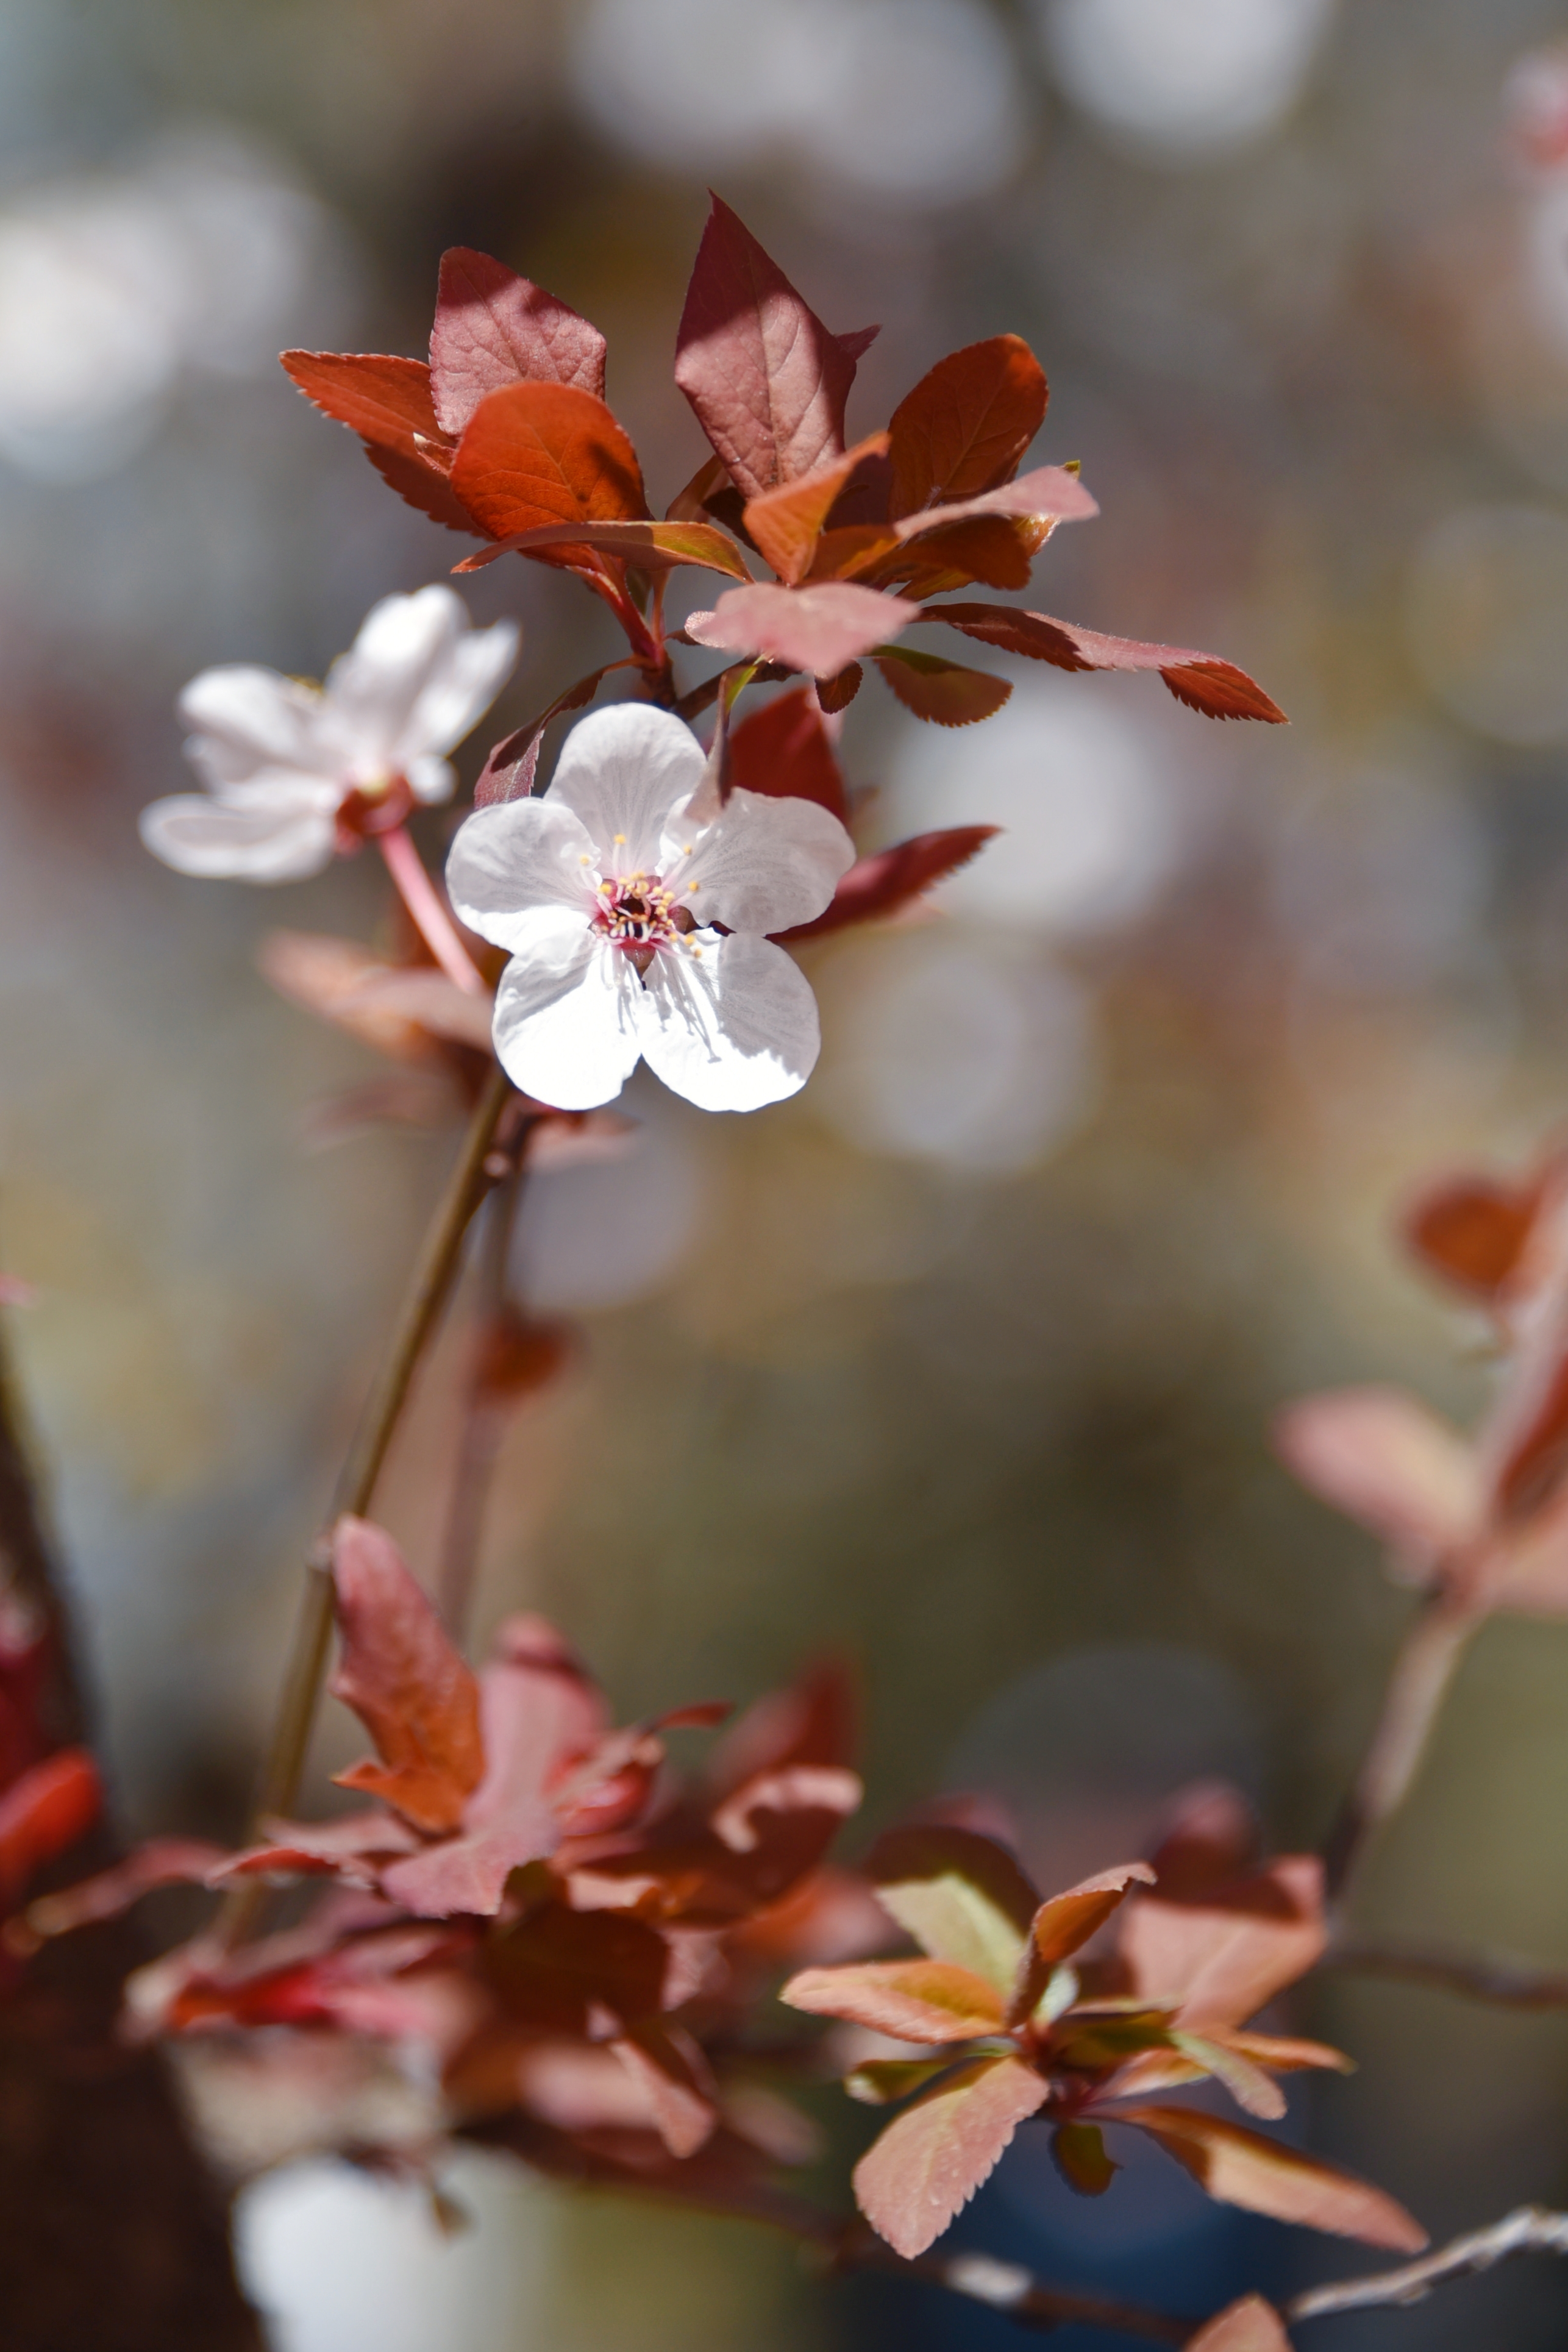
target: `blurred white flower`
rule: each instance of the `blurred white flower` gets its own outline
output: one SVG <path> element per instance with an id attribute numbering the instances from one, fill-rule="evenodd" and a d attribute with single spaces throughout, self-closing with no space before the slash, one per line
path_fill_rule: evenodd
<path id="1" fill-rule="evenodd" d="M 983 194 L 1013 170 L 1022 151 L 1025 122 L 1016 63 L 1001 29 L 977 0 L 595 0 L 578 14 L 574 48 L 574 76 L 582 104 L 614 137 L 652 160 L 687 172 L 750 163 L 768 149 L 898 204 L 924 209 Z"/>
<path id="2" fill-rule="evenodd" d="M 706 1110 L 750 1110 L 798 1091 L 818 1057 L 819 1032 L 813 992 L 792 958 L 767 937 L 821 914 L 856 853 L 838 820 L 814 803 L 736 791 L 713 821 L 691 821 L 686 813 L 702 780 L 705 756 L 691 731 L 670 713 L 631 703 L 595 711 L 570 732 L 547 794 L 479 810 L 458 831 L 446 872 L 453 905 L 468 927 L 511 953 L 496 997 L 494 1041 L 503 1066 L 523 1092 L 562 1109 L 587 1108 L 613 1099 L 641 1057 L 671 1089 Z"/>
<path id="3" fill-rule="evenodd" d="M 1074 102 L 1108 127 L 1174 161 L 1236 149 L 1266 133 L 1283 117 L 1299 95 L 1331 13 L 1331 0 L 1039 0 L 1043 35 L 1057 77 Z"/>
<path id="4" fill-rule="evenodd" d="M 436 803 L 450 796 L 456 777 L 445 755 L 467 735 L 499 691 L 516 657 L 519 630 L 509 620 L 475 633 L 457 593 L 440 584 L 379 602 L 321 688 L 251 665 L 205 670 L 184 689 L 178 709 L 193 731 L 185 751 L 208 789 L 159 800 L 142 812 L 140 827 L 144 845 L 164 863 L 186 874 L 272 883 L 301 878 L 324 869 L 335 853 L 341 815 L 356 796 L 373 820 L 395 824 L 415 802 Z"/>

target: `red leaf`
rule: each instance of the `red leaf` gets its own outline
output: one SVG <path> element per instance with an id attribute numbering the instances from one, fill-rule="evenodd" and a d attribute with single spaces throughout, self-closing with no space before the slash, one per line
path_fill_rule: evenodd
<path id="1" fill-rule="evenodd" d="M 1037 1957 L 1049 1969 L 1077 1951 L 1115 1913 L 1135 1884 L 1152 1884 L 1154 1874 L 1148 1864 L 1135 1861 L 1100 1874 L 1042 1903 L 1033 1920 L 1031 1933 Z"/>
<path id="2" fill-rule="evenodd" d="M 668 1958 L 665 1938 L 643 1920 L 614 1911 L 576 1912 L 552 1902 L 490 1936 L 481 1948 L 481 1972 L 510 2014 L 534 2027 L 574 2033 L 586 2032 L 594 2011 L 601 2007 L 625 2027 L 658 2013 Z"/>
<path id="3" fill-rule="evenodd" d="M 795 688 L 755 708 L 731 728 L 729 745 L 732 787 L 777 797 L 797 797 L 816 803 L 846 824 L 849 814 L 842 775 L 811 688 Z"/>
<path id="4" fill-rule="evenodd" d="M 342 1658 L 330 1685 L 333 1695 L 353 1708 L 373 1736 L 382 1761 L 364 1761 L 336 1776 L 340 1784 L 380 1797 L 425 1830 L 456 1829 L 469 1794 L 480 1781 L 485 1760 L 480 1737 L 478 1686 L 389 1535 L 367 1520 L 344 1516 L 333 1530 L 332 1566 Z"/>
<path id="5" fill-rule="evenodd" d="M 759 551 L 783 581 L 794 585 L 805 578 L 829 513 L 853 474 L 868 459 L 886 454 L 889 436 L 879 432 L 816 471 L 751 499 L 744 508 L 745 527 Z"/>
<path id="6" fill-rule="evenodd" d="M 750 499 L 814 470 L 843 450 L 844 404 L 868 333 L 839 338 L 830 334 L 733 212 L 715 196 L 699 251 L 679 330 L 675 378 L 743 497 Z"/>
<path id="7" fill-rule="evenodd" d="M 1002 2031 L 1005 2005 L 995 1988 L 969 1969 L 942 1960 L 924 1958 L 867 1963 L 805 1970 L 787 1982 L 778 1997 L 786 2004 L 811 2013 L 834 2016 L 903 2041 L 933 2044 L 962 2042 Z"/>
<path id="8" fill-rule="evenodd" d="M 964 348 L 941 360 L 900 403 L 889 425 L 893 478 L 891 512 L 897 518 L 924 508 L 975 496 L 1011 478 L 1043 422 L 1048 399 L 1046 379 L 1029 347 L 1015 335 L 1002 335 Z"/>
<path id="9" fill-rule="evenodd" d="M 1131 1971 L 1132 1991 L 1151 2001 L 1179 2001 L 1179 2023 L 1194 2030 L 1240 2025 L 1314 1965 L 1325 1948 L 1321 1864 L 1314 1855 L 1279 1857 L 1263 1872 L 1196 1903 L 1167 1901 L 1155 1895 L 1142 1897 L 1124 1913 L 1120 1943 L 1121 1957 Z"/>
<path id="10" fill-rule="evenodd" d="M 969 861 L 1000 829 L 978 824 L 927 833 L 860 860 L 843 877 L 826 910 L 816 919 L 778 935 L 783 943 L 794 945 L 858 922 L 889 918 L 914 900 L 933 885 Z"/>
<path id="11" fill-rule="evenodd" d="M 983 642 L 1072 671 L 1157 669 L 1170 691 L 1180 700 L 1208 716 L 1285 723 L 1285 714 L 1247 675 L 1234 665 L 1198 651 L 1115 637 L 1034 613 L 979 603 L 927 607 L 924 618 L 942 621 Z"/>
<path id="12" fill-rule="evenodd" d="M 826 679 L 921 616 L 918 604 L 851 583 L 826 582 L 795 588 L 761 582 L 726 593 L 712 611 L 690 614 L 684 626 L 691 642 L 732 653 L 762 656 Z"/>
<path id="13" fill-rule="evenodd" d="M 828 715 L 837 715 L 852 702 L 861 685 L 864 673 L 859 662 L 852 662 L 830 677 L 817 680 L 815 691 L 819 709 Z"/>
<path id="14" fill-rule="evenodd" d="M 1150 2106 L 1121 2111 L 1114 2119 L 1146 2131 L 1217 2200 L 1282 2220 L 1403 2252 L 1416 2252 L 1428 2242 L 1427 2234 L 1396 2200 L 1368 2183 L 1258 2133 L 1193 2108 Z"/>
<path id="15" fill-rule="evenodd" d="M 877 649 L 871 658 L 897 698 L 916 717 L 951 729 L 971 724 L 994 715 L 1012 694 L 1011 682 L 905 647 Z"/>
<path id="16" fill-rule="evenodd" d="M 1276 2309 L 1260 2296 L 1252 2294 L 1228 2306 L 1187 2341 L 1186 2352 L 1291 2352 L 1290 2340 Z"/>
<path id="17" fill-rule="evenodd" d="M 394 355 L 315 353 L 295 350 L 281 354 L 283 367 L 313 404 L 360 435 L 384 478 L 407 500 L 447 527 L 473 535 L 477 526 L 447 479 L 452 444 L 436 418 L 428 367 L 423 362 Z"/>
<path id="18" fill-rule="evenodd" d="M 1232 1782 L 1217 1779 L 1193 1782 L 1177 1791 L 1166 1811 L 1158 1844 L 1149 1858 L 1162 1899 L 1200 1899 L 1243 1876 L 1258 1853 L 1258 1825 L 1256 1812 L 1246 1796 Z"/>
<path id="19" fill-rule="evenodd" d="M 1315 1495 L 1370 1528 L 1420 1567 L 1428 1567 L 1438 1558 L 1474 1538 L 1481 1526 L 1486 1501 L 1481 1467 L 1468 1443 L 1417 1402 L 1398 1390 L 1369 1385 L 1300 1399 L 1276 1416 L 1272 1434 L 1275 1450 L 1290 1472 Z"/>
<path id="20" fill-rule="evenodd" d="M 1408 1209 L 1403 1221 L 1406 1242 L 1433 1268 L 1457 1286 L 1491 1303 L 1521 1265 L 1542 1198 L 1556 1169 L 1551 1167 L 1517 1186 L 1485 1177 L 1457 1177 L 1439 1183 L 1422 1194 Z"/>
<path id="21" fill-rule="evenodd" d="M 452 467 L 453 487 L 485 530 L 497 539 L 552 525 L 647 520 L 647 509 L 636 451 L 609 410 L 591 394 L 563 384 L 519 383 L 489 394 L 480 402 L 460 439 Z M 569 546 L 540 551 L 539 561 L 568 563 L 572 551 Z"/>
<path id="22" fill-rule="evenodd" d="M 209 1885 L 213 1871 L 226 1859 L 223 1849 L 207 1842 L 170 1836 L 150 1840 L 120 1863 L 67 1888 L 37 1899 L 24 1915 L 26 1931 L 41 1941 L 121 1914 L 149 1890 L 174 1884 Z"/>
<path id="23" fill-rule="evenodd" d="M 713 2084 L 700 2048 L 691 2036 L 656 2019 L 645 2019 L 630 2032 L 609 2045 L 646 2096 L 659 2134 L 672 2156 L 688 2158 L 706 2144 L 718 2122 Z"/>
<path id="24" fill-rule="evenodd" d="M 616 556 L 647 572 L 665 572 L 686 565 L 706 569 L 745 583 L 752 578 L 729 534 L 707 524 L 623 521 L 581 525 L 553 524 L 516 532 L 467 558 L 452 568 L 457 574 L 480 570 L 510 551 L 531 554 L 569 546 L 587 547 Z"/>
<path id="25" fill-rule="evenodd" d="M 97 1819 L 102 1801 L 101 1785 L 91 1756 L 82 1748 L 60 1749 L 30 1769 L 0 1797 L 0 1904 L 20 1893 L 38 1868 L 76 1843 Z"/>
<path id="26" fill-rule="evenodd" d="M 1014 2057 L 994 2057 L 970 2062 L 918 2098 L 891 2123 L 856 2168 L 853 2181 L 860 2208 L 878 2232 L 906 2260 L 921 2255 L 944 2231 L 995 2167 L 1018 2126 L 1045 2102 L 1048 2086 L 1034 2071 Z"/>
<path id="27" fill-rule="evenodd" d="M 430 339 L 430 373 L 435 408 L 445 431 L 458 435 L 486 394 L 516 381 L 552 382 L 573 385 L 602 400 L 605 393 L 605 337 L 570 307 L 485 254 L 459 246 L 442 257 L 437 311 Z"/>

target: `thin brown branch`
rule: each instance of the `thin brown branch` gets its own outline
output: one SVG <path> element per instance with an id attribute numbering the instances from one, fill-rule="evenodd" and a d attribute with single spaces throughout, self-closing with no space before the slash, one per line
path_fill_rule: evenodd
<path id="1" fill-rule="evenodd" d="M 858 2231 L 846 2237 L 834 2255 L 834 2267 L 839 2271 L 864 2270 L 913 2277 L 997 2311 L 1022 2326 L 1044 2331 L 1073 2323 L 1175 2346 L 1184 2345 L 1202 2324 L 1199 2320 L 1044 2285 L 1023 2267 L 973 2251 L 905 2259 L 867 2232 Z"/>
<path id="2" fill-rule="evenodd" d="M 1322 1966 L 1422 1983 L 1488 2003 L 1528 2011 L 1568 2008 L 1568 1969 L 1544 1968 L 1504 1956 L 1410 1942 L 1348 1938 L 1330 1947 Z"/>
<path id="3" fill-rule="evenodd" d="M 511 1089 L 499 1066 L 492 1074 L 472 1117 L 462 1148 L 425 1238 L 394 1334 L 342 1471 L 331 1511 L 308 1559 L 304 1594 L 256 1803 L 254 1823 L 289 1812 L 297 1796 L 330 1652 L 333 1616 L 333 1590 L 330 1569 L 331 1530 L 341 1515 L 366 1513 L 412 1382 L 451 1287 L 471 1216 L 489 1180 L 485 1165 Z M 217 1933 L 231 1943 L 247 1934 L 266 1895 L 259 1883 L 237 1887 L 226 1899 Z"/>
<path id="4" fill-rule="evenodd" d="M 1370 1838 L 1402 1806 L 1419 1769 L 1458 1665 L 1481 1619 L 1470 1607 L 1458 1603 L 1440 1588 L 1426 1600 L 1394 1657 L 1376 1725 L 1354 1784 L 1337 1818 L 1324 1848 L 1326 1889 L 1331 1898 L 1342 1895 Z"/>
<path id="5" fill-rule="evenodd" d="M 1487 2272 L 1504 2261 L 1524 2252 L 1568 2254 L 1568 2214 L 1523 2206 L 1499 2221 L 1453 2240 L 1447 2245 L 1393 2271 L 1314 2288 L 1297 2295 L 1284 2306 L 1284 2316 L 1292 2323 L 1368 2307 L 1409 2305 L 1425 2298 L 1433 2287 L 1451 2280 Z"/>
<path id="6" fill-rule="evenodd" d="M 454 1641 L 461 1644 L 469 1612 L 487 1506 L 507 1415 L 488 1395 L 483 1375 L 482 1352 L 486 1323 L 504 1304 L 511 1240 L 526 1174 L 526 1141 L 532 1121 L 520 1142 L 517 1166 L 495 1189 L 487 1206 L 479 1277 L 478 1344 L 466 1384 L 449 1504 L 437 1581 L 437 1601 L 442 1620 Z"/>

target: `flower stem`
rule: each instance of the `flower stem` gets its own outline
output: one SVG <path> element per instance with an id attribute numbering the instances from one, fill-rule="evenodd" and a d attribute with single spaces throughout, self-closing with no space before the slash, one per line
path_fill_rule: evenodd
<path id="1" fill-rule="evenodd" d="M 507 1415 L 485 1392 L 477 1361 L 468 1375 L 436 1592 L 438 1612 L 452 1640 L 461 1647 L 469 1610 L 489 1488 Z M 480 1258 L 479 1320 L 500 1308 L 505 1296 L 508 1259 L 526 1171 L 526 1159 L 496 1188 L 487 1205 Z"/>
<path id="2" fill-rule="evenodd" d="M 1440 1589 L 1428 1599 L 1405 1637 L 1392 1666 L 1379 1717 L 1354 1785 L 1341 1809 L 1324 1849 L 1326 1888 L 1331 1897 L 1342 1895 L 1369 1838 L 1404 1802 L 1420 1766 L 1457 1668 L 1483 1615 Z"/>
<path id="3" fill-rule="evenodd" d="M 486 982 L 465 949 L 405 826 L 399 825 L 375 837 L 389 873 L 410 916 L 443 971 L 465 992 L 481 996 L 489 994 Z"/>
<path id="4" fill-rule="evenodd" d="M 426 1236 L 390 1345 L 340 1475 L 331 1512 L 308 1557 L 305 1589 L 253 1817 L 255 1825 L 291 1810 L 302 1773 L 331 1645 L 334 1591 L 331 1570 L 331 1531 L 340 1515 L 366 1513 L 413 1379 L 451 1286 L 473 1210 L 488 1180 L 486 1162 L 511 1089 L 502 1070 L 496 1068 L 475 1110 L 463 1146 Z M 226 1901 L 216 1931 L 226 1943 L 243 1940 L 265 1896 L 259 1883 L 234 1889 Z"/>

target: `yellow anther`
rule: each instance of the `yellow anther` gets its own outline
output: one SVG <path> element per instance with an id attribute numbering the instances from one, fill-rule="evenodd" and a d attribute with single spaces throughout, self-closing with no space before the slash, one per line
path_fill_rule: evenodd
<path id="1" fill-rule="evenodd" d="M 616 834 L 614 837 L 614 845 L 624 845 L 626 841 L 626 836 L 623 834 Z"/>

